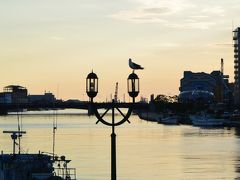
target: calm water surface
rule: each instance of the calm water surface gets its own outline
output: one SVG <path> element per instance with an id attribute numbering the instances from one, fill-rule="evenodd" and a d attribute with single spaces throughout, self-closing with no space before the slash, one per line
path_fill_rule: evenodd
<path id="1" fill-rule="evenodd" d="M 240 131 L 233 129 L 202 129 L 197 127 L 187 126 L 168 126 L 142 121 L 136 116 L 131 116 L 131 124 L 127 123 L 117 128 L 117 175 L 119 180 L 166 180 L 177 179 L 181 180 L 204 179 L 224 179 L 228 180 L 235 179 L 240 179 Z M 65 115 L 60 113 L 67 111 L 59 112 L 58 119 L 58 123 L 56 149 L 57 155 L 63 155 L 72 160 L 71 167 L 77 168 L 77 176 L 79 180 L 106 180 L 110 179 L 110 137 L 111 129 L 100 124 L 95 124 L 96 120 L 95 117 L 89 117 L 85 115 L 80 115 L 81 111 L 73 111 L 74 115 Z M 52 152 L 52 129 L 53 115 L 42 114 L 35 115 L 22 115 L 23 129 L 28 133 L 23 137 L 22 148 L 24 152 L 35 153 L 39 151 Z M 17 127 L 17 119 L 16 115 L 0 116 L 0 131 L 5 130 L 15 130 Z M 12 148 L 12 143 L 9 135 L 0 133 L 0 150 L 7 152 L 11 152 Z"/>

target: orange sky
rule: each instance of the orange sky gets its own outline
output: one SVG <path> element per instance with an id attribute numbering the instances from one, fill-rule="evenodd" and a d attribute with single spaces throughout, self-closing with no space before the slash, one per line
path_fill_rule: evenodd
<path id="1" fill-rule="evenodd" d="M 198 0 L 120 0 L 116 2 L 108 0 L 80 0 L 50 0 L 35 1 L 25 0 L 21 1 L 14 0 L 1 2 L 0 11 L 0 62 L 1 66 L 0 77 L 0 88 L 10 84 L 19 84 L 28 88 L 30 94 L 37 94 L 42 93 L 46 90 L 56 93 L 59 88 L 59 97 L 65 99 L 73 98 L 86 99 L 85 88 L 85 78 L 92 69 L 98 74 L 100 86 L 98 100 L 110 99 L 110 94 L 114 93 L 115 83 L 119 81 L 119 97 L 123 99 L 123 94 L 127 93 L 126 86 L 127 75 L 132 72 L 128 67 L 128 58 L 130 57 L 136 62 L 144 66 L 145 70 L 137 72 L 141 81 L 141 95 L 148 97 L 151 93 L 172 95 L 178 94 L 179 82 L 183 75 L 183 70 L 202 71 L 209 72 L 220 69 L 220 59 L 225 58 L 225 73 L 230 75 L 230 80 L 233 81 L 233 48 L 230 44 L 232 43 L 232 21 L 235 27 L 239 26 L 240 5 L 238 0 L 231 0 L 227 1 L 221 0 L 216 1 Z"/>

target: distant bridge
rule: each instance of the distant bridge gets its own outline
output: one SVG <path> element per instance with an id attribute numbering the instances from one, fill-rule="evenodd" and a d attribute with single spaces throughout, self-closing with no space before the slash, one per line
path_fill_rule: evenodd
<path id="1" fill-rule="evenodd" d="M 57 102 L 53 103 L 36 103 L 16 104 L 0 104 L 0 114 L 6 114 L 10 111 L 20 111 L 24 109 L 31 110 L 40 110 L 47 109 L 45 110 L 54 109 L 82 109 L 89 110 L 90 106 L 91 108 L 91 103 L 89 102 Z M 146 110 L 147 108 L 148 110 L 149 104 L 145 103 L 139 103 L 141 102 L 137 103 L 114 103 L 114 106 L 120 108 L 131 108 L 137 110 L 144 109 Z M 97 102 L 93 104 L 99 109 L 104 109 L 111 108 L 113 105 L 113 103 L 109 102 L 103 103 L 99 103 Z"/>

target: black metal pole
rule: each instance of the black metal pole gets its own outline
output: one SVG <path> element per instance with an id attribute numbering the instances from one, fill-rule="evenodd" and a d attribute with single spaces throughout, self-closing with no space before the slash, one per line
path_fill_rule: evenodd
<path id="1" fill-rule="evenodd" d="M 111 135 L 111 139 L 112 143 L 111 141 L 112 145 L 111 143 L 112 148 L 111 146 L 112 152 L 111 150 L 112 162 L 111 161 L 112 165 L 111 169 L 112 167 L 111 178 L 112 176 L 111 180 L 116 180 L 116 135 L 117 134 L 113 133 Z"/>
<path id="2" fill-rule="evenodd" d="M 114 101 L 113 99 L 112 116 L 112 127 L 111 142 L 111 180 L 115 180 L 117 179 L 116 172 L 116 140 L 115 127 L 114 125 L 115 121 L 114 117 L 115 119 L 114 114 Z"/>
<path id="3" fill-rule="evenodd" d="M 90 116 L 94 114 L 93 105 L 93 98 L 91 96 L 90 101 L 90 103 L 88 107 L 88 115 Z"/>
<path id="4" fill-rule="evenodd" d="M 13 139 L 13 154 L 15 154 L 15 149 L 16 139 Z"/>

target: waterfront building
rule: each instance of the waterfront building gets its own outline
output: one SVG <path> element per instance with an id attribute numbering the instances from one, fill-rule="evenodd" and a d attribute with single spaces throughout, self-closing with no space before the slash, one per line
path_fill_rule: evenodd
<path id="1" fill-rule="evenodd" d="M 56 101 L 56 99 L 54 95 L 55 94 L 53 94 L 49 92 L 47 94 L 46 92 L 42 95 L 28 95 L 28 99 L 29 103 L 52 103 Z"/>
<path id="2" fill-rule="evenodd" d="M 11 104 L 12 102 L 12 98 L 11 93 L 7 93 L 1 92 L 0 95 L 0 104 Z"/>
<path id="3" fill-rule="evenodd" d="M 234 100 L 236 104 L 240 104 L 240 65 L 239 67 L 240 63 L 240 58 L 239 54 L 240 48 L 240 27 L 236 28 L 233 32 L 234 48 Z"/>
<path id="4" fill-rule="evenodd" d="M 178 98 L 179 102 L 184 103 L 194 102 L 198 102 L 210 104 L 214 102 L 214 94 L 208 91 L 198 90 L 194 90 L 196 91 L 184 91 L 180 93 Z"/>
<path id="5" fill-rule="evenodd" d="M 204 72 L 199 72 L 195 73 L 190 71 L 184 71 L 184 77 L 181 79 L 180 84 L 180 89 L 179 87 L 180 93 L 180 100 L 185 101 L 191 101 L 204 100 L 204 102 L 212 102 L 212 97 L 216 103 L 226 103 L 228 104 L 231 99 L 230 97 L 231 95 L 231 90 L 230 85 L 228 81 L 228 76 L 222 75 L 224 74 L 220 71 L 214 71 L 209 74 Z"/>
<path id="6" fill-rule="evenodd" d="M 26 88 L 18 85 L 11 85 L 4 87 L 2 94 L 1 92 L 0 94 L 0 103 L 11 104 L 11 103 L 16 104 L 21 104 L 28 103 L 28 99 L 27 96 L 28 92 Z"/>

